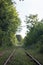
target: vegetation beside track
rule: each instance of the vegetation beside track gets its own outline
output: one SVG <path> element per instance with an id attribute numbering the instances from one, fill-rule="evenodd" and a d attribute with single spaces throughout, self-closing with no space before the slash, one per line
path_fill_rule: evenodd
<path id="1" fill-rule="evenodd" d="M 43 54 L 39 53 L 35 50 L 31 49 L 29 49 L 25 50 L 35 58 L 43 65 Z"/>
<path id="2" fill-rule="evenodd" d="M 14 46 L 10 47 L 0 47 L 0 65 L 3 65 L 4 63 L 7 59 L 11 53 L 14 49 Z"/>

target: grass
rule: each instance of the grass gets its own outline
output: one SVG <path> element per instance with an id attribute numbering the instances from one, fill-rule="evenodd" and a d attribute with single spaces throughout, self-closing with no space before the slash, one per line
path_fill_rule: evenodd
<path id="1" fill-rule="evenodd" d="M 6 60 L 9 56 L 14 48 L 15 47 L 0 47 L 0 52 L 1 56 L 0 57 L 0 65 L 3 65 Z"/>
<path id="2" fill-rule="evenodd" d="M 42 53 L 38 53 L 37 50 L 33 49 L 27 49 L 28 52 L 35 58 L 43 65 L 43 54 Z"/>
<path id="3" fill-rule="evenodd" d="M 36 65 L 36 64 L 32 62 L 30 58 L 26 56 L 26 55 L 23 48 L 17 48 L 16 51 L 13 56 L 10 60 L 7 65 Z"/>
<path id="4" fill-rule="evenodd" d="M 7 65 L 37 65 L 32 61 L 31 60 L 29 57 L 27 57 L 24 51 L 24 49 L 19 47 L 20 48 L 16 47 L 15 48 L 13 47 L 0 47 L 0 52 L 3 53 L 1 57 L 0 55 L 0 65 L 3 65 L 6 60 L 14 49 L 16 49 L 16 50 L 12 57 L 9 61 Z M 40 53 L 40 54 L 36 52 L 37 51 L 30 49 L 25 50 L 27 51 L 34 57 L 39 60 L 39 62 L 43 65 L 43 54 Z"/>

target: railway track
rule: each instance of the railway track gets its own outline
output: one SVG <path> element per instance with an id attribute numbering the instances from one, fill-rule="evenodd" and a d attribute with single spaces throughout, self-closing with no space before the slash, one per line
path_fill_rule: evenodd
<path id="1" fill-rule="evenodd" d="M 7 59 L 4 64 L 4 65 L 8 65 L 7 64 L 13 55 L 15 51 L 14 49 L 13 51 Z"/>
<path id="2" fill-rule="evenodd" d="M 33 60 L 35 64 L 36 62 L 37 65 L 41 65 L 42 64 L 31 55 L 27 52 L 25 50 L 26 55 L 31 58 L 32 62 Z"/>
<path id="3" fill-rule="evenodd" d="M 30 61 L 30 63 L 32 59 L 32 62 L 36 64 L 37 65 L 41 65 L 41 63 L 32 56 L 25 50 L 24 49 L 24 53 L 27 54 L 25 55 L 31 59 Z M 13 56 L 14 53 L 15 55 L 15 50 L 13 50 L 13 51 L 7 59 L 4 64 L 4 65 L 8 65 L 6 64 L 10 61 L 8 60 L 11 60 Z M 17 49 L 16 48 L 16 50 L 17 50 Z"/>

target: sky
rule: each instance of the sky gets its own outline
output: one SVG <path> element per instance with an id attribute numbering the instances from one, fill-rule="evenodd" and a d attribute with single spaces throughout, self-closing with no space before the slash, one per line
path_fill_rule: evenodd
<path id="1" fill-rule="evenodd" d="M 22 0 L 21 1 L 17 0 L 12 0 L 16 2 L 16 6 L 15 4 L 17 10 L 19 14 L 19 16 L 22 22 L 22 26 L 25 26 L 25 21 L 24 23 L 25 19 L 25 16 L 29 16 L 29 14 L 38 14 L 38 16 L 41 20 L 43 17 L 43 0 L 26 0 L 22 1 Z M 26 31 L 26 27 L 22 27 L 22 31 L 17 34 L 21 34 L 23 38 L 25 35 Z"/>

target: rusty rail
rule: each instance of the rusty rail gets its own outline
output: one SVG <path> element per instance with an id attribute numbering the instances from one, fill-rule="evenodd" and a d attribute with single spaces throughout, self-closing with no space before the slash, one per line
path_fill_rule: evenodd
<path id="1" fill-rule="evenodd" d="M 41 65 L 41 63 L 32 56 L 27 52 L 25 50 L 26 55 L 32 59 L 37 65 Z"/>
<path id="2" fill-rule="evenodd" d="M 14 49 L 13 51 L 7 59 L 4 64 L 5 65 L 7 64 L 10 59 L 13 55 L 15 51 Z"/>

